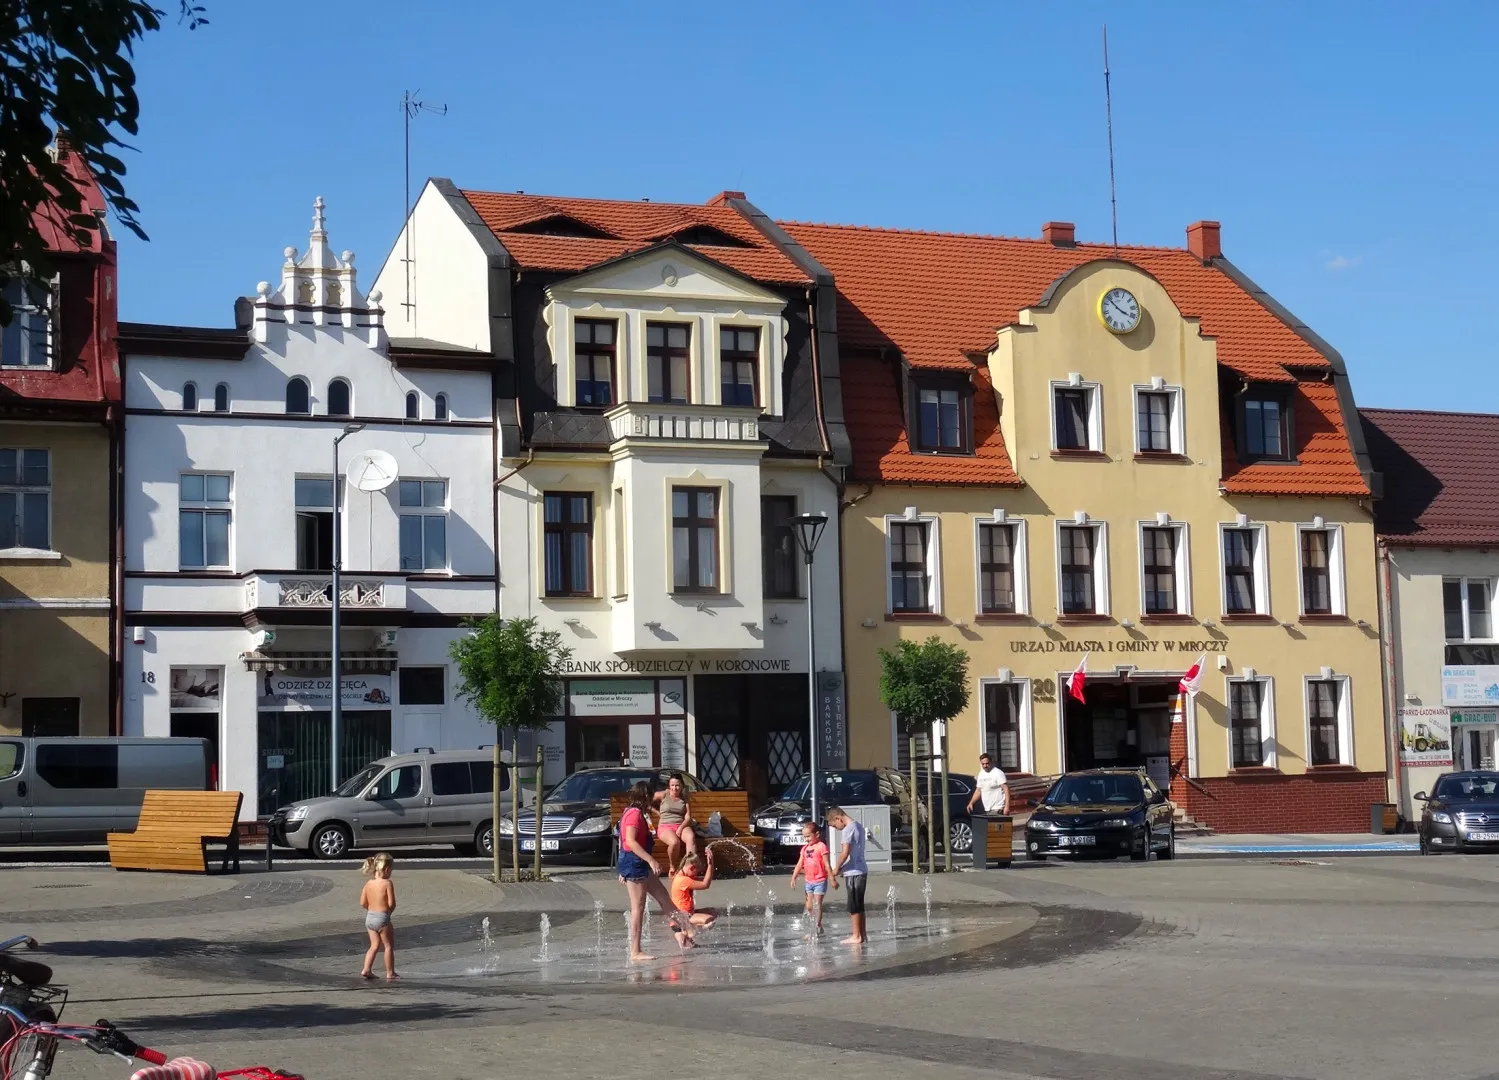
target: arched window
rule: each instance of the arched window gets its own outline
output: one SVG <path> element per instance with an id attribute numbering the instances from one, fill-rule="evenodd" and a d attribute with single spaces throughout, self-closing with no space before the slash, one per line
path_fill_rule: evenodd
<path id="1" fill-rule="evenodd" d="M 225 383 L 221 383 L 216 386 L 214 394 L 214 410 L 217 412 L 225 412 L 229 411 L 229 386 Z"/>
<path id="2" fill-rule="evenodd" d="M 351 409 L 351 391 L 349 383 L 343 379 L 336 379 L 329 383 L 328 392 L 328 416 L 349 416 Z"/>
<path id="3" fill-rule="evenodd" d="M 405 402 L 405 413 L 406 419 L 411 420 L 419 419 L 419 396 L 416 391 L 411 391 L 406 395 Z"/>
<path id="4" fill-rule="evenodd" d="M 435 419 L 444 421 L 449 419 L 448 399 L 446 394 L 437 394 L 434 400 L 435 407 L 434 412 Z"/>
<path id="5" fill-rule="evenodd" d="M 195 383 L 189 382 L 184 385 L 182 393 L 182 409 L 185 411 L 196 411 L 198 407 L 198 395 Z"/>
<path id="6" fill-rule="evenodd" d="M 287 414 L 310 414 L 310 397 L 308 383 L 300 377 L 294 377 L 288 381 L 286 390 L 285 407 Z"/>

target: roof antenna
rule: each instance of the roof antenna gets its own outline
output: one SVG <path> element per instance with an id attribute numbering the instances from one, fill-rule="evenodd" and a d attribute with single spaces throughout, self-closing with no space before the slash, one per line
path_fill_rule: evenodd
<path id="1" fill-rule="evenodd" d="M 1109 175 L 1113 246 L 1117 252 L 1118 246 L 1117 203 L 1115 179 L 1114 148 L 1112 126 L 1111 91 L 1107 36 L 1107 28 L 1106 23 L 1103 27 L 1103 50 L 1107 133 L 1108 141 Z"/>
<path id="2" fill-rule="evenodd" d="M 411 121 L 423 112 L 446 116 L 448 110 L 446 104 L 430 103 L 416 99 L 419 90 L 403 92 L 402 105 L 404 128 L 404 201 L 403 232 L 405 239 L 403 260 L 405 283 L 405 295 L 403 305 L 407 322 L 411 327 L 411 334 L 415 334 L 413 311 L 414 306 L 411 299 L 411 244 L 414 225 L 411 220 L 410 175 L 410 135 Z"/>

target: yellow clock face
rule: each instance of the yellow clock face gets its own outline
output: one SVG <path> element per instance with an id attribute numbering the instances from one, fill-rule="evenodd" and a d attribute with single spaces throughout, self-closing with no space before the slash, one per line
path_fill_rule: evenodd
<path id="1" fill-rule="evenodd" d="M 1116 334 L 1125 334 L 1131 332 L 1139 325 L 1141 314 L 1140 306 L 1136 298 L 1126 289 L 1117 287 L 1108 290 L 1100 297 L 1098 310 L 1100 317 L 1107 329 Z"/>

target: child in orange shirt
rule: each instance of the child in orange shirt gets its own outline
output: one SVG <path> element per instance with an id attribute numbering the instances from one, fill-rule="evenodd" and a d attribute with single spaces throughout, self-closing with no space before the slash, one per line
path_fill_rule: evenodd
<path id="1" fill-rule="evenodd" d="M 692 926 L 709 930 L 716 922 L 716 911 L 708 908 L 696 908 L 695 893 L 710 887 L 713 880 L 713 859 L 711 851 L 702 852 L 691 851 L 683 860 L 671 884 L 671 898 L 676 907 L 688 916 Z"/>

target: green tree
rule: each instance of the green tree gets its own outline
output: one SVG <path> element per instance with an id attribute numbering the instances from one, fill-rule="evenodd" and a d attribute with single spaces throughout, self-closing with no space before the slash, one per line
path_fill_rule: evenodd
<path id="1" fill-rule="evenodd" d="M 879 649 L 881 668 L 880 689 L 883 702 L 896 716 L 909 741 L 910 773 L 913 804 L 917 803 L 917 734 L 924 731 L 930 734 L 935 723 L 948 721 L 966 707 L 969 697 L 967 673 L 969 658 L 965 650 L 932 636 L 922 643 L 901 639 L 894 650 Z M 942 760 L 942 781 L 944 828 L 950 865 L 951 831 L 946 800 L 948 790 L 946 740 L 944 734 Z M 913 812 L 912 860 L 914 872 L 919 872 L 919 814 Z M 931 830 L 932 812 L 928 804 L 927 845 L 934 858 Z"/>
<path id="2" fill-rule="evenodd" d="M 481 718 L 511 736 L 512 767 L 518 764 L 518 733 L 543 729 L 560 713 L 563 699 L 563 667 L 571 655 L 556 631 L 542 630 L 534 619 L 503 620 L 497 613 L 465 623 L 470 632 L 450 645 L 450 655 L 458 666 L 460 677 L 457 695 L 471 705 Z M 492 850 L 494 880 L 500 881 L 498 833 L 502 768 L 500 742 L 497 738 L 494 751 Z M 518 821 L 519 780 L 512 774 L 512 821 Z M 542 813 L 539 804 L 536 809 L 537 859 L 539 864 Z M 512 840 L 513 869 L 519 876 L 519 836 Z"/>
<path id="3" fill-rule="evenodd" d="M 132 61 L 135 42 L 160 28 L 164 12 L 141 0 L 0 0 L 0 249 L 7 261 L 0 264 L 0 289 L 20 272 L 41 284 L 49 253 L 35 219 L 40 212 L 84 248 L 97 248 L 96 236 L 102 225 L 85 201 L 87 183 L 61 154 L 55 160 L 48 149 L 61 132 L 91 172 L 118 223 L 147 239 L 137 218 L 138 206 L 125 194 L 123 179 L 127 168 L 116 152 L 127 147 L 120 137 L 138 132 L 139 107 Z M 202 7 L 189 0 L 180 0 L 180 19 L 194 29 L 206 22 Z M 11 307 L 0 298 L 0 325 L 10 322 Z"/>

